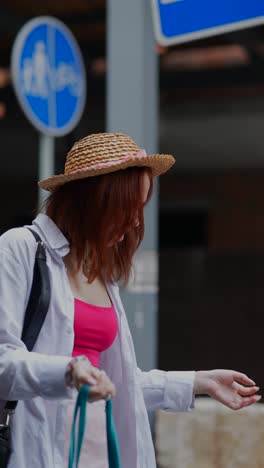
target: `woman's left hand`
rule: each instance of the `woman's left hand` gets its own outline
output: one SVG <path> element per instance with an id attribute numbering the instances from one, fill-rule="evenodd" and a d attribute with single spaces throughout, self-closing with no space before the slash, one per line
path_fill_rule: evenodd
<path id="1" fill-rule="evenodd" d="M 236 371 L 217 369 L 218 370 L 204 371 L 197 371 L 195 376 L 194 385 L 194 394 L 207 394 L 233 410 L 237 410 L 255 403 L 261 399 L 261 395 L 256 395 L 259 389 L 256 385 L 254 381 L 247 377 L 246 375 Z"/>

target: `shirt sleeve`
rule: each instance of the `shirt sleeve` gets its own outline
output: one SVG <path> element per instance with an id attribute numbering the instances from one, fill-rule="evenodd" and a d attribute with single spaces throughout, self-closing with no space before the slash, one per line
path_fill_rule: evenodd
<path id="1" fill-rule="evenodd" d="M 11 254 L 8 250 L 0 247 L 0 367 L 0 399 L 5 400 L 25 400 L 40 396 L 47 399 L 72 398 L 72 390 L 67 387 L 65 383 L 64 376 L 67 365 L 72 357 L 48 355 L 28 351 L 20 338 L 21 336 L 25 311 L 30 289 L 33 272 L 33 265 L 29 265 L 27 268 L 15 258 Z M 28 272 L 32 267 L 32 273 L 31 278 Z"/>
<path id="2" fill-rule="evenodd" d="M 195 371 L 186 371 L 182 372 L 178 371 L 167 372 L 159 370 L 152 370 L 148 372 L 143 372 L 138 367 L 137 372 L 138 379 L 142 389 L 146 406 L 148 410 L 161 410 L 173 412 L 188 412 L 193 410 L 194 406 L 194 394 L 193 390 Z"/>

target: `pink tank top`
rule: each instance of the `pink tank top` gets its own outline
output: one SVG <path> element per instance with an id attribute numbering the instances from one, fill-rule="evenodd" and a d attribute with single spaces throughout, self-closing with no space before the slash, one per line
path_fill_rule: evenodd
<path id="1" fill-rule="evenodd" d="M 100 353 L 111 346 L 117 334 L 118 328 L 117 316 L 113 305 L 110 307 L 103 307 L 90 304 L 76 298 L 75 299 L 74 330 L 75 336 L 74 340 L 73 357 L 80 355 L 86 355 L 91 362 L 95 367 L 99 367 L 99 363 Z"/>

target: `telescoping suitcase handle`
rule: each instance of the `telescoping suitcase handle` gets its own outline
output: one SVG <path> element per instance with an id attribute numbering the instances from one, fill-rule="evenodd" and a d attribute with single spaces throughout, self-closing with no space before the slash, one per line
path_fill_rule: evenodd
<path id="1" fill-rule="evenodd" d="M 89 397 L 90 387 L 85 385 L 80 389 L 75 406 L 75 408 L 72 426 L 69 456 L 69 461 L 68 468 L 78 468 L 79 461 L 86 425 L 86 413 L 88 397 Z M 108 400 L 106 403 L 106 419 L 107 441 L 109 468 L 121 468 L 119 450 L 117 437 L 112 412 L 112 401 Z M 77 437 L 77 450 L 76 447 L 76 439 L 75 435 L 76 431 L 76 421 L 79 412 L 79 421 Z"/>

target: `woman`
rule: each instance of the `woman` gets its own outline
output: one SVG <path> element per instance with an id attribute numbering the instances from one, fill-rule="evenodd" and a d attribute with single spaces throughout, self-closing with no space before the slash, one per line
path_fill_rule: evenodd
<path id="1" fill-rule="evenodd" d="M 144 229 L 143 209 L 151 196 L 153 177 L 162 174 L 174 164 L 174 157 L 166 155 L 149 155 L 125 134 L 104 134 L 89 135 L 76 143 L 68 154 L 64 174 L 40 182 L 41 187 L 51 192 L 46 207 L 46 214 L 39 214 L 33 223 L 33 228 L 45 243 L 52 290 L 49 310 L 33 352 L 27 352 L 20 338 L 25 310 L 31 286 L 36 244 L 30 232 L 24 228 L 11 229 L 0 238 L 0 317 L 0 399 L 20 399 L 12 423 L 13 453 L 9 464 L 10 468 L 62 468 L 66 466 L 65 445 L 66 429 L 70 425 L 76 389 L 85 383 L 91 384 L 92 391 L 88 414 L 88 428 L 85 446 L 90 448 L 82 456 L 81 467 L 107 468 L 105 441 L 103 432 L 104 412 L 103 400 L 114 396 L 113 407 L 120 447 L 122 466 L 126 468 L 152 468 L 156 466 L 146 408 L 154 410 L 159 408 L 169 411 L 190 411 L 193 407 L 194 395 L 201 393 L 210 395 L 231 408 L 238 409 L 260 400 L 255 383 L 245 375 L 235 371 L 221 370 L 190 372 L 165 372 L 156 370 L 145 372 L 138 370 L 130 332 L 119 295 L 117 282 L 126 282 L 130 274 L 133 256 L 143 237 Z"/>

